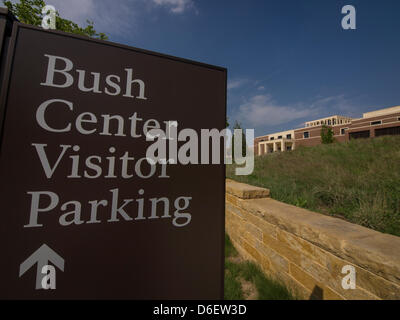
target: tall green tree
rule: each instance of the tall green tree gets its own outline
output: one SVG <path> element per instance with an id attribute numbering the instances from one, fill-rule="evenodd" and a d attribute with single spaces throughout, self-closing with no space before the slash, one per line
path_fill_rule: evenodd
<path id="1" fill-rule="evenodd" d="M 233 127 L 232 138 L 232 149 L 231 147 L 232 153 L 233 158 L 234 156 L 234 130 L 237 129 L 241 129 L 242 131 L 242 156 L 245 156 L 246 154 L 247 146 L 246 141 L 246 137 L 244 131 L 241 126 L 241 124 L 237 121 L 235 121 L 235 123 Z"/>
<path id="2" fill-rule="evenodd" d="M 329 127 L 325 125 L 323 125 L 321 129 L 321 142 L 324 144 L 329 144 L 334 142 L 334 133 L 331 127 Z"/>
<path id="3" fill-rule="evenodd" d="M 21 0 L 15 4 L 10 1 L 3 0 L 4 5 L 17 17 L 20 22 L 37 26 L 41 26 L 43 17 L 42 10 L 46 5 L 45 0 Z M 94 25 L 93 21 L 87 20 L 87 26 L 83 28 L 77 24 L 69 20 L 62 18 L 57 11 L 56 16 L 56 29 L 62 31 L 80 35 L 86 36 L 103 40 L 107 40 L 109 38 L 103 33 L 99 33 L 94 29 Z"/>

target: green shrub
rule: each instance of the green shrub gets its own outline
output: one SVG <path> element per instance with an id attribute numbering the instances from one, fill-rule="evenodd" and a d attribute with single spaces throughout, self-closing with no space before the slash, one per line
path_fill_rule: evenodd
<path id="1" fill-rule="evenodd" d="M 333 129 L 325 125 L 323 125 L 321 129 L 321 142 L 324 144 L 329 144 L 334 142 L 334 134 Z"/>

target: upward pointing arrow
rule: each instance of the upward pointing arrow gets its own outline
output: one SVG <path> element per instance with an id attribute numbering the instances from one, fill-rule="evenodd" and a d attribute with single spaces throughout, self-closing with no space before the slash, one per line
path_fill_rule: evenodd
<path id="1" fill-rule="evenodd" d="M 43 278 L 43 274 L 41 272 L 43 267 L 49 264 L 49 261 L 62 271 L 64 271 L 64 259 L 60 256 L 54 251 L 45 244 L 44 244 L 37 250 L 20 265 L 19 276 L 20 277 L 35 264 L 37 263 L 36 287 L 36 290 L 42 289 L 41 280 Z"/>

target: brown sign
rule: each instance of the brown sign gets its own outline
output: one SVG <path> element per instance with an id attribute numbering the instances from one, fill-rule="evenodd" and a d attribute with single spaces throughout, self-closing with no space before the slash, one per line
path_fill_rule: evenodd
<path id="1" fill-rule="evenodd" d="M 4 125 L 1 140 L 0 171 L 1 218 L 0 229 L 0 273 L 1 281 L 0 298 L 45 299 L 219 299 L 223 297 L 224 233 L 224 198 L 225 176 L 224 165 L 150 165 L 146 159 L 146 150 L 152 142 L 146 140 L 145 133 L 154 128 L 166 129 L 175 120 L 181 128 L 190 128 L 200 133 L 201 129 L 224 129 L 226 105 L 226 69 L 220 68 L 124 46 L 58 32 L 53 32 L 15 23 L 8 55 L 6 79 L 8 85 L 3 94 Z"/>

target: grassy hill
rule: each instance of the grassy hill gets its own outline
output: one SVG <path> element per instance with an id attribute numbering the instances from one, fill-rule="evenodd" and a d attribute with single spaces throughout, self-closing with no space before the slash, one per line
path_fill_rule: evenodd
<path id="1" fill-rule="evenodd" d="M 349 142 L 298 148 L 292 152 L 276 153 L 265 156 L 256 157 L 254 173 L 248 176 L 234 176 L 234 165 L 227 166 L 227 177 L 234 180 L 271 189 L 271 198 L 325 214 L 341 217 L 347 220 L 382 232 L 394 234 L 400 236 L 400 136 L 386 136 L 381 138 L 353 140 Z"/>

